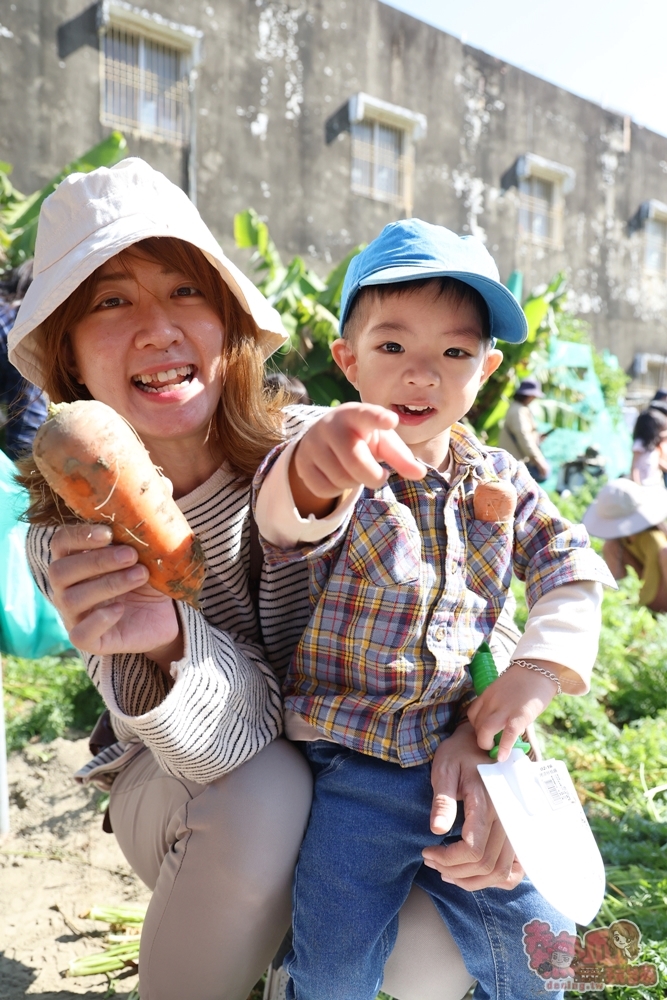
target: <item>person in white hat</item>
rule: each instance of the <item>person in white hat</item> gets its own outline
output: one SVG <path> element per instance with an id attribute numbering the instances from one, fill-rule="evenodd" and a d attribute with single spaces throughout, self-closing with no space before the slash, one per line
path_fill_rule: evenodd
<path id="1" fill-rule="evenodd" d="M 84 653 L 87 669 L 111 712 L 106 738 L 95 735 L 97 754 L 77 775 L 110 789 L 110 822 L 126 858 L 153 893 L 142 936 L 140 971 L 142 1000 L 244 1000 L 274 954 L 289 924 L 292 875 L 310 806 L 311 784 L 307 765 L 296 749 L 282 738 L 280 690 L 274 671 L 284 667 L 310 615 L 306 577 L 298 570 L 264 566 L 259 601 L 253 600 L 252 546 L 248 516 L 250 480 L 261 459 L 277 441 L 306 427 L 314 413 L 303 406 L 281 412 L 281 399 L 263 390 L 263 360 L 287 339 L 279 315 L 225 255 L 185 194 L 141 159 L 127 159 L 112 168 L 68 176 L 41 207 L 32 284 L 22 304 L 9 343 L 11 362 L 55 402 L 95 397 L 128 418 L 171 482 L 180 506 L 203 544 L 209 567 L 200 612 L 152 591 L 134 548 L 114 545 L 105 526 L 62 522 L 57 501 L 28 460 L 23 475 L 32 495 L 28 552 L 35 579 L 61 613 L 73 644 Z M 385 987 L 403 1000 L 456 1000 L 471 983 L 459 953 L 428 899 L 415 890 L 406 904 Z M 488 809 L 473 760 L 459 742 L 439 780 L 452 781 L 477 800 L 475 845 L 462 844 L 447 872 L 463 888 L 512 887 L 523 877 L 500 825 Z"/>
<path id="2" fill-rule="evenodd" d="M 645 486 L 628 479 L 621 479 L 605 484 L 583 517 L 583 522 L 590 534 L 605 540 L 603 555 L 616 581 L 627 576 L 627 567 L 632 567 L 643 582 L 639 597 L 640 603 L 655 612 L 667 612 L 667 490 L 662 486 Z"/>

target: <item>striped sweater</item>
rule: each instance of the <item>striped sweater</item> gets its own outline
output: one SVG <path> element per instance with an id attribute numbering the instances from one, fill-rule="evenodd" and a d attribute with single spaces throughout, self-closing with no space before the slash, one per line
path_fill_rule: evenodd
<path id="1" fill-rule="evenodd" d="M 284 673 L 309 616 L 307 567 L 305 563 L 276 567 L 262 566 L 259 601 L 261 631 L 248 584 L 250 559 L 249 508 L 251 487 L 244 485 L 223 465 L 210 479 L 177 502 L 202 544 L 207 560 L 207 573 L 199 612 L 181 602 L 175 602 L 184 635 L 184 657 L 172 665 L 173 685 L 170 690 L 162 671 L 143 654 L 84 655 L 88 673 L 111 712 L 117 742 L 99 754 L 76 774 L 79 780 L 109 787 L 117 770 L 148 747 L 166 772 L 204 784 L 235 768 L 269 744 L 283 730 L 279 679 Z M 27 542 L 28 558 L 38 586 L 47 597 L 51 596 L 48 578 L 52 527 L 31 526 Z M 301 433 L 322 411 L 316 407 L 292 406 L 285 410 L 285 432 L 288 437 Z"/>

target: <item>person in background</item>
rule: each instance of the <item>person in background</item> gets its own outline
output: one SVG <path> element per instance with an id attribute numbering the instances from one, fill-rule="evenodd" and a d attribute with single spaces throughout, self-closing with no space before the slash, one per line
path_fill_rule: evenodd
<path id="1" fill-rule="evenodd" d="M 533 377 L 528 377 L 519 384 L 501 430 L 498 446 L 507 451 L 515 458 L 525 463 L 531 476 L 539 483 L 544 482 L 548 477 L 550 470 L 549 465 L 540 449 L 540 438 L 534 417 L 530 409 L 530 403 L 535 399 L 543 397 L 540 381 Z"/>
<path id="2" fill-rule="evenodd" d="M 662 485 L 645 486 L 628 479 L 620 479 L 604 485 L 583 517 L 583 524 L 591 535 L 604 539 L 603 556 L 615 579 L 620 580 L 626 576 L 628 566 L 632 567 L 643 582 L 639 597 L 639 602 L 653 612 L 667 612 L 667 492 Z"/>
<path id="3" fill-rule="evenodd" d="M 2 429 L 4 436 L 3 450 L 13 461 L 30 450 L 35 433 L 46 417 L 47 405 L 45 396 L 37 387 L 26 381 L 8 359 L 8 335 L 14 324 L 19 306 L 32 280 L 32 259 L 13 270 L 5 281 L 0 283 L 0 403 L 6 410 L 6 421 Z"/>
<path id="4" fill-rule="evenodd" d="M 634 483 L 645 486 L 660 486 L 664 488 L 664 473 L 667 469 L 667 410 L 659 404 L 656 406 L 652 405 L 638 415 L 633 432 L 633 456 L 630 477 Z"/>
<path id="5" fill-rule="evenodd" d="M 649 406 L 653 407 L 658 403 L 660 407 L 667 407 L 667 390 L 661 388 L 657 389 L 653 398 Z"/>

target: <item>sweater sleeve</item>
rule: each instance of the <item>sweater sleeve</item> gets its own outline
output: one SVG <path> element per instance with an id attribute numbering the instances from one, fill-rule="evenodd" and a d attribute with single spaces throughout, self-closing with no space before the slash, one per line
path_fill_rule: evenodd
<path id="1" fill-rule="evenodd" d="M 294 503 L 289 480 L 289 466 L 298 441 L 293 439 L 279 450 L 277 459 L 269 469 L 256 495 L 255 517 L 260 534 L 265 541 L 276 548 L 290 549 L 306 544 L 314 544 L 324 539 L 346 524 L 362 491 L 362 487 L 344 492 L 332 513 L 318 520 L 312 513 L 307 519 L 301 516 Z"/>
<path id="2" fill-rule="evenodd" d="M 571 694 L 584 694 L 590 689 L 590 679 L 597 655 L 601 625 L 602 586 L 599 582 L 583 580 L 562 585 L 551 590 L 537 600 L 530 610 L 523 635 L 518 642 L 512 658 L 531 660 L 535 659 L 551 661 L 560 665 L 561 669 L 557 671 L 564 692 Z"/>
<path id="3" fill-rule="evenodd" d="M 170 665 L 173 684 L 170 689 L 158 666 L 142 654 L 125 653 L 106 656 L 83 655 L 88 673 L 111 712 L 114 731 L 125 739 L 131 736 L 148 746 L 166 772 L 204 784 L 233 769 L 250 758 L 280 734 L 282 727 L 282 714 L 279 687 L 274 674 L 251 645 L 235 644 L 226 633 L 213 627 L 201 613 L 180 602 L 175 602 L 184 635 L 184 656 Z M 51 598 L 48 576 L 51 537 L 54 529 L 32 526 L 28 533 L 27 554 L 36 582 L 47 598 Z"/>

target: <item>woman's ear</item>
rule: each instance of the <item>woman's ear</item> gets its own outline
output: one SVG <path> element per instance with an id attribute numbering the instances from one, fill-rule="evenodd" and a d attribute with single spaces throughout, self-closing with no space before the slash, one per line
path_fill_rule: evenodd
<path id="1" fill-rule="evenodd" d="M 69 334 L 66 334 L 62 346 L 64 365 L 71 379 L 75 382 L 81 385 L 85 384 L 81 376 L 75 359 L 75 355 L 72 343 Z"/>
<path id="2" fill-rule="evenodd" d="M 357 367 L 357 361 L 356 356 L 349 340 L 340 337 L 331 344 L 331 352 L 335 362 L 343 372 L 350 383 L 356 387 Z"/>

